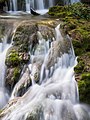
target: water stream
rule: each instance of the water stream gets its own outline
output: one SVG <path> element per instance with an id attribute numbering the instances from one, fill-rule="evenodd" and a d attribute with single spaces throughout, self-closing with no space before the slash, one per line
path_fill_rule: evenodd
<path id="1" fill-rule="evenodd" d="M 24 9 L 25 9 L 27 13 L 31 13 L 30 10 L 30 8 L 32 8 L 36 10 L 38 10 L 39 13 L 43 13 L 42 12 L 46 13 L 48 11 L 45 12 L 46 7 L 48 10 L 48 8 L 53 6 L 57 4 L 57 0 L 47 0 L 49 1 L 45 0 L 25 0 L 24 7 L 25 5 Z M 18 11 L 18 9 L 21 11 L 24 11 L 22 9 L 22 5 L 21 8 L 19 8 L 18 8 L 18 4 L 21 4 L 16 0 L 10 0 L 10 4 L 9 2 L 10 6 L 10 12 L 13 11 L 11 12 L 17 13 Z M 80 2 L 80 0 L 74 0 L 68 1 L 70 0 L 64 0 L 64 4 L 70 4 L 71 3 L 72 4 L 76 2 Z"/>
<path id="2" fill-rule="evenodd" d="M 32 55 L 31 53 L 31 63 L 29 64 L 29 68 L 31 72 L 32 85 L 24 95 L 14 104 L 11 107 L 12 111 L 8 114 L 6 114 L 2 120 L 25 120 L 29 119 L 38 120 L 89 120 L 90 116 L 87 106 L 79 104 L 79 96 L 77 83 L 75 80 L 74 71 L 74 67 L 75 67 L 77 63 L 77 59 L 75 56 L 73 48 L 71 41 L 68 37 L 64 40 L 59 29 L 61 25 L 58 25 L 55 29 L 56 34 L 55 41 L 53 41 L 50 46 L 49 48 L 49 42 L 47 43 L 44 39 L 39 31 L 38 30 L 38 35 L 39 43 L 36 49 Z M 43 61 L 40 73 L 40 77 L 39 84 L 37 84 L 34 80 L 34 74 L 36 69 L 34 65 L 34 69 L 33 67 L 33 61 L 35 57 L 40 57 L 37 59 L 43 58 Z M 14 91 L 12 93 L 11 99 L 16 98 L 15 94 L 16 96 L 20 82 L 16 84 Z M 68 47 L 67 48 L 66 43 L 68 43 Z"/>
<path id="3" fill-rule="evenodd" d="M 11 45 L 7 44 L 7 36 L 8 35 L 4 36 L 3 41 L 2 39 L 3 43 L 0 43 L 0 108 L 2 108 L 7 102 L 9 98 L 8 92 L 7 91 L 5 87 L 5 69 L 6 71 L 5 61 L 7 50 L 8 50 L 10 46 Z"/>

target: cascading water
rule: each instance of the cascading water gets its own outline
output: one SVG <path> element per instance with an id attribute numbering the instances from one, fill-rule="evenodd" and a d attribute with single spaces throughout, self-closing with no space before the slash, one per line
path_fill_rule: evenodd
<path id="1" fill-rule="evenodd" d="M 31 4 L 30 0 L 26 0 L 26 12 L 30 13 L 30 8 Z"/>
<path id="2" fill-rule="evenodd" d="M 10 11 L 12 11 L 12 0 L 10 0 Z"/>
<path id="3" fill-rule="evenodd" d="M 54 4 L 54 0 L 49 0 L 49 7 L 52 7 Z"/>
<path id="4" fill-rule="evenodd" d="M 71 4 L 75 3 L 80 2 L 80 0 L 71 0 Z"/>
<path id="5" fill-rule="evenodd" d="M 38 10 L 44 9 L 44 1 L 43 0 L 39 0 L 37 3 L 37 9 L 40 9 Z"/>
<path id="6" fill-rule="evenodd" d="M 36 12 L 38 12 L 42 14 L 43 12 L 43 14 L 47 12 L 45 9 L 47 8 L 48 10 L 48 8 L 53 6 L 57 4 L 57 1 L 55 0 L 47 0 L 49 1 L 45 0 L 25 0 L 25 3 L 23 4 L 25 7 L 27 13 L 30 13 L 30 8 L 34 8 L 36 10 L 40 10 Z M 18 11 L 18 9 L 21 11 L 23 10 L 19 8 L 18 8 L 18 4 L 19 4 L 17 0 L 10 0 L 10 11 L 14 11 L 14 12 Z M 70 0 L 64 0 L 64 4 L 72 4 L 78 2 L 80 2 L 80 0 L 74 0 L 68 1 Z M 22 6 L 21 7 L 22 9 Z"/>
<path id="7" fill-rule="evenodd" d="M 16 11 L 17 11 L 17 0 L 12 0 L 13 4 L 13 10 Z"/>
<path id="8" fill-rule="evenodd" d="M 0 43 L 0 109 L 6 104 L 9 98 L 9 96 L 6 90 L 5 85 L 5 68 L 6 70 L 5 61 L 6 55 L 8 48 L 9 50 L 10 45 L 6 43 L 7 41 L 7 36 L 5 36 L 3 40 L 3 43 Z"/>
<path id="9" fill-rule="evenodd" d="M 16 30 L 16 28 L 17 22 L 14 26 L 14 23 L 12 28 L 10 25 L 8 29 L 8 25 L 7 27 L 6 31 L 7 29 L 7 33 L 8 34 L 4 33 L 5 35 L 1 38 L 2 40 L 2 42 L 0 42 L 0 109 L 2 109 L 7 103 L 10 97 L 9 93 L 5 86 L 5 82 L 6 72 L 6 68 L 7 70 L 5 63 L 6 56 L 7 52 L 12 45 L 13 38 Z"/>
<path id="10" fill-rule="evenodd" d="M 42 43 L 46 44 L 45 43 L 42 37 L 40 32 L 38 32 L 39 36 L 39 41 L 40 39 L 39 46 L 35 49 L 38 50 L 37 54 L 38 52 L 38 56 L 37 56 L 36 55 L 36 50 L 34 53 L 33 58 L 31 54 L 31 58 L 32 60 L 30 66 L 34 65 L 33 64 L 34 57 L 36 57 L 40 56 L 42 60 L 43 57 L 42 67 L 44 65 L 43 70 L 41 66 L 41 73 L 42 78 L 40 78 L 40 84 L 34 83 L 32 82 L 33 84 L 28 90 L 22 97 L 18 98 L 18 101 L 10 107 L 9 108 L 9 115 L 8 113 L 0 120 L 25 120 L 29 119 L 38 120 L 89 120 L 90 116 L 89 117 L 89 112 L 86 106 L 82 105 L 79 104 L 79 99 L 77 83 L 76 83 L 74 75 L 74 67 L 77 63 L 77 61 L 75 57 L 73 48 L 71 42 L 68 38 L 68 36 L 66 40 L 62 37 L 59 27 L 61 25 L 58 25 L 55 30 L 56 32 L 56 41 L 53 41 L 50 48 L 48 48 L 48 52 L 46 53 L 45 47 Z M 34 80 L 34 74 L 33 70 L 35 71 L 36 68 L 34 66 L 34 69 L 30 69 L 31 71 L 31 79 Z M 18 86 L 18 84 L 16 84 L 16 90 L 14 90 L 16 93 Z M 39 49 L 41 44 L 44 49 Z M 15 97 L 13 92 L 13 98 L 17 97 L 16 96 Z M 43 52 L 39 52 L 41 51 L 40 50 L 43 50 Z M 38 59 L 40 59 L 40 58 L 37 59 L 38 63 L 39 62 Z M 10 109 L 11 107 L 11 111 L 10 113 Z M 68 47 L 67 45 L 68 43 Z"/>

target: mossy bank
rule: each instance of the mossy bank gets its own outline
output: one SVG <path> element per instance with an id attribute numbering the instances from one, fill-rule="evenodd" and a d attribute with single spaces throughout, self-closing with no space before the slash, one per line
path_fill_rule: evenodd
<path id="1" fill-rule="evenodd" d="M 75 68 L 75 71 L 76 79 L 78 82 L 80 98 L 80 101 L 86 103 L 90 104 L 90 72 L 90 13 L 90 7 L 87 5 L 81 3 L 77 3 L 72 5 L 66 6 L 57 6 L 50 8 L 48 14 L 52 17 L 59 18 L 62 22 L 61 26 L 63 30 L 66 34 L 69 34 L 72 39 L 72 41 L 74 48 L 76 56 L 78 56 L 78 64 Z"/>

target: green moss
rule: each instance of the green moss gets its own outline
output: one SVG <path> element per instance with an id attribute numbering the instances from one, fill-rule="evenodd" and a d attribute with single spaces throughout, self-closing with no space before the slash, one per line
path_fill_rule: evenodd
<path id="1" fill-rule="evenodd" d="M 60 13 L 61 14 L 63 15 L 61 16 L 60 17 L 66 17 L 67 16 L 79 19 L 83 18 L 81 19 L 85 19 L 89 20 L 90 18 L 90 14 L 88 14 L 90 11 L 90 7 L 84 4 L 80 3 L 76 3 L 72 5 L 67 6 L 69 5 L 67 5 L 62 7 L 63 6 L 57 6 L 50 8 L 48 14 L 49 12 L 49 15 L 55 16 L 59 17 Z"/>
<path id="2" fill-rule="evenodd" d="M 75 51 L 76 55 L 81 55 L 82 54 L 90 51 L 90 30 L 89 32 L 87 27 L 87 29 L 85 28 L 84 30 L 84 26 L 82 29 L 83 24 L 82 26 L 78 28 L 71 32 L 70 32 L 72 37 L 75 37 L 73 38 L 77 40 L 73 40 L 73 44 Z"/>
<path id="3" fill-rule="evenodd" d="M 83 73 L 81 79 L 82 80 L 90 80 L 90 73 Z"/>
<path id="4" fill-rule="evenodd" d="M 78 74 L 83 72 L 85 64 L 83 60 L 81 62 L 80 60 L 78 64 L 74 69 L 76 74 L 77 73 Z"/>
<path id="5" fill-rule="evenodd" d="M 90 91 L 90 73 L 83 73 L 81 77 L 81 79 L 82 80 L 78 81 L 79 93 L 80 97 L 80 101 L 85 103 L 90 104 L 90 93 L 89 95 Z"/>
<path id="6" fill-rule="evenodd" d="M 85 51 L 82 45 L 81 41 L 77 40 L 73 40 L 72 42 L 73 44 L 76 56 L 78 56 L 84 53 Z"/>
<path id="7" fill-rule="evenodd" d="M 63 24 L 62 27 L 65 33 L 70 35 L 71 36 L 73 40 L 72 40 L 75 51 L 75 53 L 77 56 L 82 55 L 82 54 L 87 52 L 90 51 L 90 23 L 89 18 L 90 20 L 90 13 L 89 15 L 90 9 L 90 7 L 84 4 L 80 3 L 77 3 L 72 5 L 66 6 L 68 5 L 64 6 L 57 6 L 50 8 L 49 13 L 49 15 L 58 17 L 62 20 L 63 20 Z"/>
<path id="8" fill-rule="evenodd" d="M 5 62 L 7 66 L 18 66 L 20 64 L 21 58 L 19 58 L 18 52 L 14 50 L 13 49 L 7 57 Z"/>
<path id="9" fill-rule="evenodd" d="M 21 70 L 19 66 L 17 67 L 15 67 L 14 70 L 13 76 L 13 80 L 16 81 L 19 79 Z"/>
<path id="10" fill-rule="evenodd" d="M 1 108 L 0 113 L 1 114 L 3 110 Z"/>

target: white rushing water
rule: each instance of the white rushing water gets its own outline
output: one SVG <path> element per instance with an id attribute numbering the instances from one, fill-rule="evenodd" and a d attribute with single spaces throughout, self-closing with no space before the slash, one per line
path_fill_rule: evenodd
<path id="1" fill-rule="evenodd" d="M 54 4 L 54 0 L 49 0 L 49 7 L 52 7 Z"/>
<path id="2" fill-rule="evenodd" d="M 71 4 L 75 3 L 80 2 L 80 0 L 71 0 Z"/>
<path id="3" fill-rule="evenodd" d="M 48 11 L 48 8 L 53 6 L 58 3 L 56 2 L 58 1 L 52 0 L 23 0 L 26 2 L 22 4 L 25 6 L 25 9 L 27 13 L 31 13 L 30 10 L 32 8 L 39 11 L 36 12 L 39 12 L 41 14 L 45 14 L 47 12 L 46 9 L 46 7 Z M 13 13 L 17 13 L 24 10 L 22 10 L 22 6 L 21 7 L 19 1 L 15 0 L 10 0 L 9 5 L 10 5 L 10 9 L 9 12 L 11 13 L 15 12 Z M 68 0 L 64 0 L 64 4 L 70 4 L 71 3 L 72 4 L 78 2 L 80 2 L 80 0 L 70 0 L 72 1 Z M 21 8 L 19 8 L 17 7 L 20 6 Z M 17 10 L 19 9 L 20 11 Z"/>
<path id="4" fill-rule="evenodd" d="M 30 8 L 31 4 L 30 0 L 26 0 L 26 12 L 30 13 Z"/>
<path id="5" fill-rule="evenodd" d="M 12 0 L 13 6 L 13 10 L 16 11 L 17 11 L 17 0 Z"/>
<path id="6" fill-rule="evenodd" d="M 29 66 L 31 71 L 31 72 L 31 79 L 34 80 L 34 73 L 36 68 L 34 67 L 32 70 L 32 66 L 34 58 L 35 57 L 40 55 L 38 54 L 43 55 L 42 56 L 44 60 L 41 69 L 40 73 L 40 77 L 39 84 L 36 83 L 32 81 L 32 85 L 24 95 L 20 98 L 18 98 L 18 101 L 14 104 L 12 104 L 11 108 L 11 112 L 7 113 L 3 118 L 2 120 L 26 120 L 30 119 L 37 120 L 89 120 L 90 117 L 89 114 L 90 111 L 88 110 L 87 106 L 81 105 L 79 103 L 79 98 L 77 82 L 75 80 L 74 71 L 74 67 L 77 63 L 77 60 L 74 54 L 74 51 L 71 42 L 68 38 L 66 42 L 70 43 L 69 49 L 67 49 L 66 44 L 63 38 L 59 29 L 60 25 L 58 25 L 55 30 L 56 32 L 56 41 L 54 41 L 51 43 L 51 47 L 46 50 L 45 47 L 46 44 L 43 38 L 42 37 L 40 32 L 38 32 L 39 40 L 40 40 L 39 44 L 36 49 L 35 54 L 31 56 L 32 61 Z M 16 89 L 13 90 L 16 92 L 18 87 L 18 82 L 16 85 Z M 57 49 L 55 46 L 55 52 L 54 50 L 54 46 L 57 42 Z M 42 45 L 42 47 L 38 52 L 38 47 L 40 48 L 40 45 Z M 64 53 L 62 48 L 66 49 L 66 53 L 65 51 Z M 15 97 L 13 92 L 13 98 Z M 42 50 L 43 50 L 43 52 L 39 51 Z M 34 72 L 32 72 L 33 71 L 34 69 Z M 10 107 L 9 110 L 10 112 Z M 44 43 L 44 47 L 43 45 Z M 60 49 L 61 47 L 61 51 Z"/>
<path id="7" fill-rule="evenodd" d="M 7 50 L 9 49 L 10 45 L 6 43 L 7 41 L 7 36 L 5 36 L 2 41 L 4 42 L 2 43 L 0 43 L 0 108 L 2 108 L 7 102 L 9 98 L 9 96 L 6 90 L 5 85 L 5 69 L 6 71 L 5 61 Z"/>
<path id="8" fill-rule="evenodd" d="M 40 9 L 38 10 L 44 9 L 44 1 L 43 0 L 39 0 L 37 3 L 37 9 Z"/>

